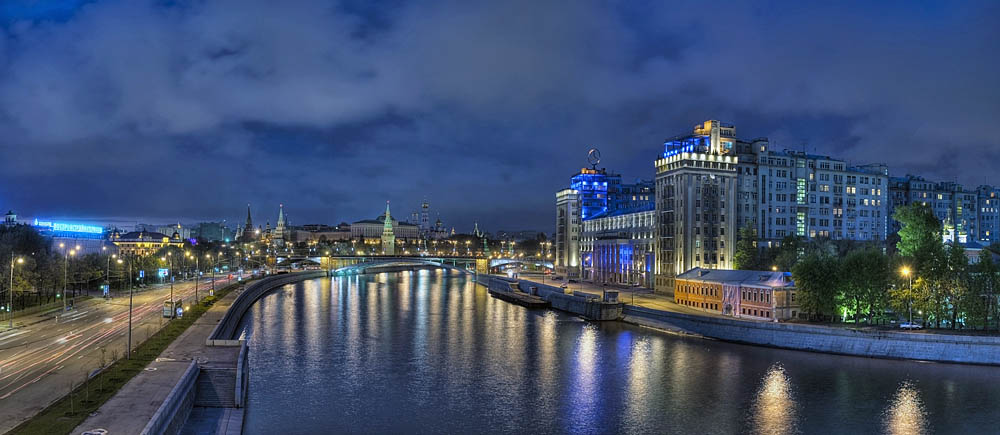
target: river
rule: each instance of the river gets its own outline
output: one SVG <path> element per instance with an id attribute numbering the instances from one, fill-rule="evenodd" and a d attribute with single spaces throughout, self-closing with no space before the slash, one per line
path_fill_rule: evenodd
<path id="1" fill-rule="evenodd" d="M 495 299 L 463 274 L 439 270 L 316 279 L 282 287 L 259 300 L 243 321 L 250 345 L 250 386 L 244 430 L 246 434 L 401 433 L 644 433 L 715 434 L 1000 433 L 1000 368 L 871 359 L 764 348 L 679 336 L 617 322 L 594 323 L 551 310 L 530 310 Z"/>

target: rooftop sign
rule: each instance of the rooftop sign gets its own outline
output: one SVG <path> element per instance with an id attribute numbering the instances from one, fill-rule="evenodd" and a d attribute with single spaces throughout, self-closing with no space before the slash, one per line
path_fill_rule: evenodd
<path id="1" fill-rule="evenodd" d="M 38 227 L 47 228 L 55 232 L 83 233 L 92 234 L 103 234 L 103 228 L 99 226 L 77 224 L 45 221 L 40 221 L 36 218 L 34 221 L 34 226 Z"/>

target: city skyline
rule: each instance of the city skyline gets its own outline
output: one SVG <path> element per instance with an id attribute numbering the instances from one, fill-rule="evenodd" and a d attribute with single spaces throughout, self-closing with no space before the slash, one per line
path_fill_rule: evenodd
<path id="1" fill-rule="evenodd" d="M 991 4 L 898 6 L 878 5 L 848 10 L 790 4 L 734 5 L 703 15 L 697 5 L 611 5 L 580 2 L 563 7 L 530 3 L 432 5 L 301 2 L 290 6 L 264 2 L 170 3 L 64 1 L 39 9 L 15 1 L 0 8 L 2 70 L 0 132 L 5 159 L 0 164 L 0 207 L 28 215 L 104 218 L 138 216 L 155 221 L 237 220 L 244 204 L 290 204 L 297 222 L 332 222 L 367 216 L 385 199 L 401 205 L 436 198 L 436 209 L 461 231 L 469 231 L 476 220 L 486 228 L 500 229 L 505 216 L 516 214 L 527 229 L 553 231 L 549 193 L 586 164 L 587 149 L 601 148 L 605 166 L 629 179 L 654 177 L 651 162 L 666 139 L 707 118 L 737 124 L 748 137 L 768 136 L 774 149 L 790 149 L 842 158 L 853 164 L 887 163 L 893 177 L 910 173 L 971 186 L 1000 183 L 989 170 L 1000 149 L 986 126 L 998 114 L 993 59 L 980 57 L 998 38 L 990 23 L 999 10 Z M 273 35 L 262 16 L 302 25 Z M 726 32 L 688 31 L 717 25 Z M 889 24 L 869 18 L 892 14 Z"/>

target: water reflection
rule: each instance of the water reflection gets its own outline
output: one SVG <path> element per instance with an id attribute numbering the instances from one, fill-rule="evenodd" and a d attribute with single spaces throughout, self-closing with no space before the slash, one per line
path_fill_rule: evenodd
<path id="1" fill-rule="evenodd" d="M 776 363 L 769 368 L 756 394 L 752 411 L 753 428 L 755 433 L 769 435 L 777 435 L 797 433 L 796 418 L 796 404 L 793 397 L 788 377 L 783 367 Z"/>
<path id="2" fill-rule="evenodd" d="M 885 412 L 885 419 L 886 433 L 894 435 L 907 435 L 927 433 L 926 413 L 918 391 L 909 381 L 904 381 L 896 392 L 895 397 Z"/>
<path id="3" fill-rule="evenodd" d="M 618 323 L 594 323 L 554 311 L 533 311 L 495 299 L 460 274 L 423 272 L 344 277 L 293 284 L 285 291 L 272 292 L 259 301 L 245 320 L 249 332 L 250 387 L 244 428 L 247 434 L 378 433 L 567 433 L 802 434 L 918 433 L 942 426 L 959 433 L 994 433 L 1000 412 L 1000 369 L 842 357 L 747 346 L 674 336 Z"/>

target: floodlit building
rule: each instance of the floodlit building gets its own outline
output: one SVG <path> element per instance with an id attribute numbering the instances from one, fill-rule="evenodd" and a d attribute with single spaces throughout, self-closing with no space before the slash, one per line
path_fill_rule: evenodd
<path id="1" fill-rule="evenodd" d="M 383 227 L 383 231 L 381 236 L 382 248 L 382 253 L 385 255 L 395 255 L 395 246 L 394 225 L 390 215 L 389 202 L 387 201 L 386 206 L 386 210 L 384 214 Z"/>
<path id="2" fill-rule="evenodd" d="M 796 291 L 790 272 L 739 270 L 719 270 L 695 268 L 676 276 L 674 280 L 674 301 L 679 304 L 712 313 L 738 318 L 775 321 L 798 318 L 800 311 L 795 301 Z"/>
<path id="3" fill-rule="evenodd" d="M 583 255 L 582 278 L 600 284 L 653 288 L 653 283 L 655 228 L 655 211 L 650 203 L 646 210 L 638 211 L 608 211 L 583 221 L 580 245 Z"/>
<path id="4" fill-rule="evenodd" d="M 555 260 L 554 265 L 556 273 L 568 277 L 576 277 L 580 275 L 580 246 L 581 220 L 580 212 L 581 203 L 579 190 L 568 188 L 556 192 L 556 215 Z"/>
<path id="5" fill-rule="evenodd" d="M 737 186 L 737 158 L 733 149 L 736 141 L 734 127 L 717 121 L 709 121 L 695 127 L 693 134 L 666 140 L 661 158 L 656 160 L 656 195 L 655 206 L 657 221 L 655 289 L 668 293 L 673 287 L 672 277 L 696 267 L 718 269 L 731 269 L 732 265 L 737 225 L 735 201 Z"/>
<path id="6" fill-rule="evenodd" d="M 153 255 L 161 249 L 168 247 L 173 247 L 182 248 L 184 245 L 184 240 L 176 232 L 169 236 L 158 232 L 136 231 L 122 234 L 114 230 L 110 236 L 110 240 L 118 249 L 120 254 L 125 255 L 144 256 Z"/>

